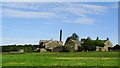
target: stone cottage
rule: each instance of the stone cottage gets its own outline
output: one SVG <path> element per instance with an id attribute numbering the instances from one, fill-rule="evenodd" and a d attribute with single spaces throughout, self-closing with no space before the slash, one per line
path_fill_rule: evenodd
<path id="1" fill-rule="evenodd" d="M 76 50 L 78 50 L 78 47 L 82 45 L 80 44 L 83 42 L 75 40 L 74 40 L 68 37 L 65 43 L 65 45 L 69 44 Z"/>
<path id="2" fill-rule="evenodd" d="M 105 39 L 107 40 L 101 40 L 103 41 L 105 46 L 103 47 L 96 46 L 96 51 L 109 51 L 109 47 L 112 47 L 113 45 L 109 40 L 109 38 Z"/>
<path id="3" fill-rule="evenodd" d="M 54 40 L 50 39 L 52 40 L 40 40 L 39 43 L 39 48 L 43 48 L 47 50 L 48 51 L 53 51 L 53 49 L 59 46 L 62 46 L 63 42 L 62 41 L 62 30 L 60 30 L 60 41 Z M 55 50 L 54 49 L 54 51 L 55 51 Z"/>
<path id="4" fill-rule="evenodd" d="M 82 43 L 86 42 L 84 41 L 88 39 L 83 38 L 83 39 L 80 40 L 82 41 L 74 40 L 68 37 L 65 43 L 66 44 L 64 45 L 69 44 L 72 46 L 73 46 L 73 47 L 76 51 L 79 50 L 80 46 L 81 48 L 81 43 Z M 107 40 L 102 40 L 105 46 L 103 47 L 96 46 L 96 51 L 109 51 L 109 47 L 112 47 L 113 45 L 109 40 L 109 38 L 105 39 Z"/>
<path id="5" fill-rule="evenodd" d="M 48 51 L 53 51 L 54 48 L 58 46 L 61 46 L 62 44 L 62 42 L 61 41 L 51 40 L 40 40 L 39 44 L 41 49 L 42 48 L 43 48 L 47 50 Z"/>

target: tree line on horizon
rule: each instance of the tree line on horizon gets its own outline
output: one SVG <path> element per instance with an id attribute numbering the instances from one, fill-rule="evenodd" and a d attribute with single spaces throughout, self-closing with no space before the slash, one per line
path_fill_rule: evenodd
<path id="1" fill-rule="evenodd" d="M 32 44 L 28 45 L 24 44 L 26 45 L 17 45 L 15 44 L 13 45 L 2 46 L 2 52 L 8 52 L 13 51 L 17 51 L 21 49 L 24 49 L 25 52 L 33 52 L 37 47 L 38 49 L 39 45 L 30 45 Z"/>

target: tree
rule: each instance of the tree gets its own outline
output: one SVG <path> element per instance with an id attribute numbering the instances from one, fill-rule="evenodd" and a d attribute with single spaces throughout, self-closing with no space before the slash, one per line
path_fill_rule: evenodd
<path id="1" fill-rule="evenodd" d="M 99 40 L 99 37 L 97 37 L 96 40 Z"/>
<path id="2" fill-rule="evenodd" d="M 88 41 L 93 40 L 89 37 L 87 37 L 86 41 Z"/>
<path id="3" fill-rule="evenodd" d="M 63 49 L 63 52 L 71 52 L 75 49 L 71 46 L 73 45 L 68 44 L 67 43 Z"/>
<path id="4" fill-rule="evenodd" d="M 95 40 L 94 43 L 95 45 L 100 47 L 104 47 L 104 42 L 100 40 Z"/>
<path id="5" fill-rule="evenodd" d="M 96 49 L 96 45 L 95 45 L 93 40 L 86 40 L 85 42 L 81 44 L 82 46 L 81 45 L 82 50 L 88 51 L 86 50 L 91 51 L 92 51 Z"/>
<path id="6" fill-rule="evenodd" d="M 75 33 L 74 32 L 70 38 L 74 40 L 79 40 L 79 36 Z"/>

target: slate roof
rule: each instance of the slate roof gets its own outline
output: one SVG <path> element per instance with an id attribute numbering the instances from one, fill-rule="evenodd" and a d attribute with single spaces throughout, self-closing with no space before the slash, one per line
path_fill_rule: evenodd
<path id="1" fill-rule="evenodd" d="M 72 41 L 77 44 L 81 44 L 81 41 L 74 40 L 70 39 Z"/>

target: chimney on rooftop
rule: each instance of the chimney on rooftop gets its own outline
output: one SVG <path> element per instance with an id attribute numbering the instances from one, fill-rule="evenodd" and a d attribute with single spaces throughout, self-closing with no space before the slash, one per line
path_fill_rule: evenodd
<path id="1" fill-rule="evenodd" d="M 60 30 L 60 41 L 62 41 L 62 30 Z"/>
<path id="2" fill-rule="evenodd" d="M 109 40 L 109 38 L 106 39 Z"/>

